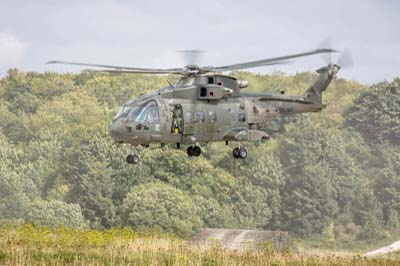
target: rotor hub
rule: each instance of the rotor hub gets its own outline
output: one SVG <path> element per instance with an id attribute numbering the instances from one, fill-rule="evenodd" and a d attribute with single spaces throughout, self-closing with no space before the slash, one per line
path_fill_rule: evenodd
<path id="1" fill-rule="evenodd" d="M 198 70 L 201 68 L 197 65 L 186 65 L 185 68 L 189 70 Z"/>

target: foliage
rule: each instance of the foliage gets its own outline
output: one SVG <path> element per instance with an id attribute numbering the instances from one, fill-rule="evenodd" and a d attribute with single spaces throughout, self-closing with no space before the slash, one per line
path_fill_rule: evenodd
<path id="1" fill-rule="evenodd" d="M 34 222 L 45 225 L 53 226 L 58 226 L 62 225 L 79 228 L 86 227 L 86 223 L 83 217 L 81 209 L 79 205 L 75 204 L 68 204 L 64 202 L 52 200 L 48 201 L 41 200 L 37 200 L 27 205 L 26 211 L 24 215 L 24 220 L 28 222 Z"/>
<path id="2" fill-rule="evenodd" d="M 182 192 L 168 185 L 161 183 L 149 183 L 134 187 L 123 202 L 122 209 L 122 221 L 124 225 L 129 225 L 135 229 L 148 229 L 174 233 L 184 237 L 188 237 L 194 229 L 199 227 L 200 223 L 200 219 L 197 215 L 195 206 L 189 196 Z"/>
<path id="3" fill-rule="evenodd" d="M 260 145 L 246 144 L 249 154 L 247 160 L 234 160 L 231 155 L 233 147 L 218 143 L 203 145 L 204 156 L 189 159 L 185 153 L 169 147 L 160 148 L 156 145 L 138 150 L 143 162 L 135 166 L 126 164 L 125 159 L 128 149 L 111 143 L 106 129 L 113 115 L 123 102 L 144 93 L 164 86 L 173 76 L 120 75 L 85 72 L 78 74 L 26 73 L 13 69 L 0 82 L 0 219 L 15 220 L 55 226 L 62 224 L 75 227 L 106 229 L 124 225 L 145 231 L 156 230 L 173 233 L 186 237 L 199 227 L 256 228 L 260 229 L 287 230 L 293 235 L 304 238 L 317 237 L 330 246 L 344 246 L 359 241 L 380 241 L 391 236 L 400 223 L 399 83 L 400 78 L 369 87 L 342 79 L 335 80 L 323 95 L 327 108 L 319 114 L 308 114 L 278 119 L 271 124 L 272 139 L 268 143 Z M 277 72 L 270 75 L 253 74 L 246 72 L 235 72 L 236 77 L 250 81 L 249 92 L 284 91 L 302 95 L 315 75 L 311 73 L 298 73 L 292 76 Z"/>
<path id="4" fill-rule="evenodd" d="M 400 145 L 400 77 L 391 82 L 384 82 L 374 85 L 368 90 L 360 94 L 356 99 L 353 106 L 345 113 L 345 125 L 356 129 L 370 141 L 374 143 L 386 140 L 393 144 Z"/>

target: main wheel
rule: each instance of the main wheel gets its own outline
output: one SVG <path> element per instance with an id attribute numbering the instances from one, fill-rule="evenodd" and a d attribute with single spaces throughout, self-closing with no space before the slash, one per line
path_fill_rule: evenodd
<path id="1" fill-rule="evenodd" d="M 133 162 L 133 155 L 131 154 L 129 154 L 126 158 L 127 163 L 132 164 Z"/>
<path id="2" fill-rule="evenodd" d="M 241 159 L 245 159 L 247 156 L 247 150 L 244 148 L 240 148 L 239 151 L 239 156 Z"/>
<path id="3" fill-rule="evenodd" d="M 133 157 L 133 164 L 135 164 L 139 163 L 140 159 L 138 155 L 134 154 Z"/>
<path id="4" fill-rule="evenodd" d="M 139 156 L 135 154 L 131 155 L 133 154 L 129 154 L 126 159 L 127 163 L 132 164 L 137 164 L 140 160 Z"/>
<path id="5" fill-rule="evenodd" d="M 194 146 L 193 149 L 193 156 L 197 157 L 200 156 L 201 152 L 201 148 L 198 146 Z"/>
<path id="6" fill-rule="evenodd" d="M 189 146 L 187 149 L 187 155 L 190 157 L 192 157 L 194 154 L 193 150 L 193 146 Z"/>
<path id="7" fill-rule="evenodd" d="M 235 147 L 237 148 L 234 148 L 232 154 L 235 159 L 241 158 L 240 157 L 240 152 L 239 148 Z"/>

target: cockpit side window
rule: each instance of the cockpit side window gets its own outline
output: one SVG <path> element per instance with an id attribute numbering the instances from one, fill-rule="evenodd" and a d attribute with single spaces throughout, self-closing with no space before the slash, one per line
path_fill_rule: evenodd
<path id="1" fill-rule="evenodd" d="M 149 108 L 147 115 L 147 122 L 152 123 L 158 123 L 159 121 L 158 109 L 156 105 L 155 107 L 153 107 Z"/>

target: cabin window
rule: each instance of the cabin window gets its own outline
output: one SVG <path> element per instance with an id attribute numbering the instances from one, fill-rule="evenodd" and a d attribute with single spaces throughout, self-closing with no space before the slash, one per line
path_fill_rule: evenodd
<path id="1" fill-rule="evenodd" d="M 190 124 L 191 122 L 192 124 L 192 113 L 191 112 L 187 112 L 186 114 L 185 112 L 185 122 Z"/>
<path id="2" fill-rule="evenodd" d="M 198 111 L 200 112 L 197 112 L 196 117 L 197 122 L 201 123 L 205 122 L 205 120 L 204 113 L 202 111 Z"/>
<path id="3" fill-rule="evenodd" d="M 200 90 L 200 97 L 207 97 L 207 88 L 205 87 L 201 87 Z"/>
<path id="4" fill-rule="evenodd" d="M 238 115 L 238 121 L 241 122 L 245 122 L 246 121 L 246 117 L 244 112 L 239 112 Z"/>
<path id="5" fill-rule="evenodd" d="M 214 77 L 208 77 L 208 84 L 214 84 Z"/>
<path id="6" fill-rule="evenodd" d="M 216 112 L 212 111 L 210 111 L 208 112 L 209 118 L 209 122 L 211 123 L 215 123 L 217 121 L 217 117 Z"/>

